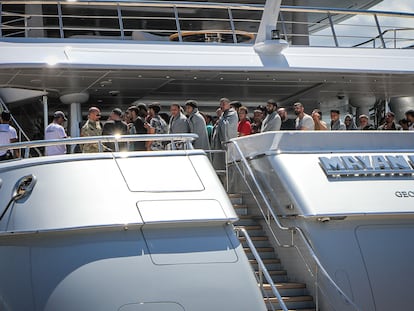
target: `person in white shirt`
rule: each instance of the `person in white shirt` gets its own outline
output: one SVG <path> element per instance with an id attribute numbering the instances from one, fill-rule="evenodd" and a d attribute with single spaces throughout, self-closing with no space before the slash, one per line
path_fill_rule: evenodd
<path id="1" fill-rule="evenodd" d="M 62 139 L 67 138 L 65 130 L 62 126 L 67 119 L 65 115 L 62 111 L 55 111 L 53 118 L 53 122 L 49 124 L 45 130 L 45 140 L 49 140 Z M 62 145 L 47 146 L 45 149 L 45 155 L 49 156 L 52 155 L 58 155 L 66 153 L 66 145 L 62 144 Z"/>
<path id="2" fill-rule="evenodd" d="M 304 110 L 302 103 L 298 102 L 293 105 L 294 107 L 294 111 L 297 116 L 295 123 L 296 130 L 314 130 L 315 126 L 314 122 L 311 116 L 305 113 Z"/>
<path id="3" fill-rule="evenodd" d="M 11 114 L 7 111 L 3 111 L 1 114 L 0 123 L 0 145 L 7 145 L 11 143 L 14 143 L 18 141 L 16 129 L 10 125 Z M 15 156 L 16 157 L 18 157 L 18 150 L 15 150 L 14 155 L 13 154 L 10 150 L 0 150 L 0 161 L 5 160 L 11 159 Z"/>

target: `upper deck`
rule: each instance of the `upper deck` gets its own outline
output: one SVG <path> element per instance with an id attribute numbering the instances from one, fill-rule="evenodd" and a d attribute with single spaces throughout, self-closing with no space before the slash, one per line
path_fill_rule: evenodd
<path id="1" fill-rule="evenodd" d="M 164 109 L 173 102 L 182 103 L 191 98 L 197 100 L 201 111 L 211 113 L 217 108 L 219 98 L 224 97 L 240 101 L 251 109 L 272 97 L 291 112 L 290 107 L 296 101 L 301 101 L 309 111 L 317 106 L 325 111 L 338 108 L 344 113 L 354 108 L 365 115 L 377 104 L 407 98 L 408 104 L 401 105 L 400 111 L 393 110 L 400 119 L 412 103 L 414 71 L 412 13 L 367 11 L 375 1 L 356 1 L 362 6 L 345 8 L 343 3 L 335 7 L 315 7 L 293 6 L 291 2 L 267 1 L 208 2 L 202 1 L 97 1 L 1 1 L 0 29 L 0 97 L 13 113 L 23 106 L 33 106 L 31 113 L 18 111 L 22 119 L 40 110 L 37 100 L 45 95 L 42 104 L 52 110 L 69 110 L 61 105 L 82 104 L 71 116 L 71 135 L 76 136 L 76 128 L 89 106 L 98 105 L 106 116 L 115 106 L 125 109 L 135 102 L 160 102 Z M 67 101 L 66 94 L 80 94 L 87 101 Z M 34 127 L 31 119 L 21 127 Z M 40 122 L 48 123 L 46 115 Z M 327 3 L 318 1 L 318 5 Z"/>
<path id="2" fill-rule="evenodd" d="M 359 1 L 352 4 L 351 9 L 341 2 L 319 3 L 319 7 L 311 7 L 286 5 L 287 1 L 283 1 L 281 7 L 279 0 L 269 5 L 263 0 L 245 2 L 239 1 L 230 2 L 170 1 L 52 1 L 47 1 L 1 1 L 1 13 L 0 36 L 2 40 L 31 39 L 63 39 L 67 42 L 80 40 L 97 41 L 114 40 L 130 42 L 151 41 L 190 43 L 204 43 L 253 44 L 261 34 L 260 24 L 270 15 L 273 25 L 273 38 L 283 38 L 291 45 L 387 48 L 408 48 L 414 44 L 412 23 L 413 13 L 369 11 L 365 9 L 379 1 Z"/>
<path id="3" fill-rule="evenodd" d="M 0 23 L 0 85 L 4 88 L 22 88 L 49 92 L 52 104 L 55 98 L 68 93 L 87 92 L 91 101 L 110 106 L 120 102 L 124 105 L 140 99 L 144 101 L 183 101 L 189 98 L 196 98 L 205 106 L 211 107 L 219 97 L 237 98 L 240 93 L 233 85 L 242 85 L 244 96 L 240 100 L 256 103 L 277 96 L 278 102 L 291 102 L 304 95 L 309 96 L 309 102 L 320 102 L 325 99 L 317 94 L 330 96 L 340 92 L 351 95 L 398 96 L 412 96 L 412 86 L 404 81 L 411 80 L 414 70 L 413 52 L 410 48 L 413 44 L 412 13 L 366 11 L 363 6 L 351 9 L 340 7 L 322 8 L 281 5 L 278 1 L 227 2 L 167 1 L 2 1 Z M 227 94 L 211 95 L 225 90 Z M 14 99 L 3 99 L 8 103 L 19 99 Z M 266 41 L 264 49 L 257 46 Z"/>

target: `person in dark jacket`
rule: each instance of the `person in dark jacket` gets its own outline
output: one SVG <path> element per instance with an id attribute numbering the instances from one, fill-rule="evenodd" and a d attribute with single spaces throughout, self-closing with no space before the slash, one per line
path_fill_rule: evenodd
<path id="1" fill-rule="evenodd" d="M 128 128 L 127 124 L 123 121 L 122 120 L 122 110 L 118 108 L 116 108 L 111 111 L 108 121 L 104 124 L 102 131 L 102 135 L 106 135 L 110 136 L 115 135 L 127 135 L 128 133 Z M 115 147 L 114 143 L 106 143 L 105 146 L 109 149 L 113 151 L 115 151 Z M 123 143 L 119 145 L 120 149 L 120 151 L 126 151 L 126 145 L 127 144 Z"/>
<path id="2" fill-rule="evenodd" d="M 128 134 L 137 134 L 141 135 L 143 134 L 147 134 L 147 130 L 145 127 L 145 119 L 147 115 L 147 108 L 145 104 L 141 103 L 137 105 L 130 106 L 127 110 L 128 119 L 132 122 L 128 124 Z M 142 151 L 146 150 L 145 142 L 141 141 L 137 141 L 130 144 L 129 146 L 129 150 Z"/>

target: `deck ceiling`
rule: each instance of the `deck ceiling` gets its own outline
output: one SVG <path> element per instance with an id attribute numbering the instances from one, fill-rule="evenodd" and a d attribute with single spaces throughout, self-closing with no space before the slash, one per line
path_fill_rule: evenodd
<path id="1" fill-rule="evenodd" d="M 198 100 L 203 110 L 214 111 L 220 97 L 227 97 L 233 100 L 239 100 L 249 107 L 253 107 L 272 97 L 287 107 L 299 99 L 311 110 L 317 103 L 334 99 L 339 95 L 349 97 L 373 95 L 378 99 L 402 96 L 414 96 L 414 74 L 371 74 L 353 73 L 268 72 L 194 71 L 172 71 L 154 70 L 150 71 L 136 70 L 95 70 L 67 68 L 46 68 L 32 69 L 23 68 L 19 69 L 0 69 L 0 88 L 18 88 L 47 91 L 51 108 L 65 109 L 59 99 L 61 95 L 72 93 L 86 92 L 90 94 L 90 100 L 84 104 L 86 109 L 88 105 L 97 105 L 108 111 L 115 107 L 125 109 L 136 100 L 148 103 L 154 101 L 160 101 L 165 106 L 174 101 L 181 103 L 190 98 Z M 23 101 L 7 103 L 11 108 L 32 103 L 34 99 L 28 99 Z"/>

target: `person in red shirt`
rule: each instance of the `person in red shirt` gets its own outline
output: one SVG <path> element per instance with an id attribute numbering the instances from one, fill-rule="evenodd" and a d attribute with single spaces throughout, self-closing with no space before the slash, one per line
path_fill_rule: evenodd
<path id="1" fill-rule="evenodd" d="M 238 127 L 238 135 L 239 137 L 242 136 L 250 135 L 251 133 L 251 126 L 250 122 L 248 118 L 248 111 L 247 107 L 243 106 L 241 106 L 238 111 L 239 118 Z"/>

